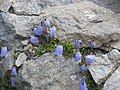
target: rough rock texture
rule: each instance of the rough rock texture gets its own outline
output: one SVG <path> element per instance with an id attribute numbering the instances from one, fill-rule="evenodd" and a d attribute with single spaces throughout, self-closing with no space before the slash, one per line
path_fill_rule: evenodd
<path id="1" fill-rule="evenodd" d="M 18 68 L 20 66 L 26 61 L 27 57 L 24 53 L 20 53 L 19 56 L 18 55 L 16 62 L 15 60 L 15 64 Z"/>
<path id="2" fill-rule="evenodd" d="M 87 2 L 83 2 L 85 3 L 73 4 L 65 6 L 61 6 L 47 9 L 42 12 L 42 13 L 46 13 L 39 16 L 42 18 L 44 16 L 46 16 L 50 18 L 54 23 L 54 24 L 58 26 L 59 29 L 62 29 L 59 34 L 59 36 L 63 37 L 65 36 L 70 39 L 80 38 L 84 40 L 82 41 L 85 42 L 91 37 L 94 37 L 98 47 L 104 44 L 108 44 L 111 41 L 119 40 L 120 38 L 120 30 L 119 25 L 116 19 L 112 20 L 111 19 L 114 14 L 113 12 L 104 8 L 98 6 L 92 3 Z M 53 11 L 54 12 L 49 12 L 49 11 Z"/>
<path id="3" fill-rule="evenodd" d="M 40 18 L 36 16 L 19 16 L 14 14 L 6 13 L 2 13 L 2 17 L 5 19 L 3 20 L 13 26 L 13 29 L 17 32 L 15 33 L 21 36 L 26 37 L 32 32 L 33 27 L 35 27 L 35 25 L 40 23 Z"/>
<path id="4" fill-rule="evenodd" d="M 118 68 L 112 75 L 105 83 L 103 89 L 104 90 L 120 90 L 120 67 L 118 67 Z"/>
<path id="5" fill-rule="evenodd" d="M 4 73 L 8 70 L 11 69 L 14 64 L 14 59 L 11 53 L 9 52 L 7 56 L 0 61 L 0 71 L 1 69 L 3 74 Z"/>
<path id="6" fill-rule="evenodd" d="M 94 37 L 98 47 L 104 44 L 108 44 L 111 41 L 119 40 L 120 38 L 120 31 L 119 24 L 116 19 L 112 20 L 110 19 L 113 17 L 114 13 L 110 10 L 104 8 L 89 2 L 82 2 L 84 3 L 79 3 L 67 5 L 52 7 L 42 11 L 40 15 L 41 16 L 27 16 L 21 15 L 19 16 L 14 14 L 6 13 L 3 14 L 4 20 L 9 23 L 13 25 L 16 32 L 18 34 L 25 37 L 29 34 L 31 30 L 35 25 L 40 23 L 40 19 L 41 19 L 44 17 L 48 17 L 58 29 L 59 31 L 58 33 L 60 37 L 70 39 L 75 39 L 75 38 L 79 39 L 81 38 L 85 44 L 90 37 Z"/>
<path id="7" fill-rule="evenodd" d="M 16 31 L 11 28 L 13 27 L 10 27 L 10 25 L 8 23 L 4 22 L 2 16 L 0 12 L 0 46 L 8 46 L 10 49 L 13 45 L 14 47 L 19 45 L 19 42 L 14 39 L 15 32 Z"/>
<path id="8" fill-rule="evenodd" d="M 95 60 L 94 64 L 90 66 L 88 66 L 88 68 L 94 80 L 97 84 L 101 84 L 101 83 L 105 82 L 106 79 L 109 78 L 110 75 L 114 72 L 117 67 L 117 63 L 116 60 L 117 62 L 120 57 L 120 52 L 116 51 L 118 50 L 114 50 L 112 51 L 107 54 L 103 55 L 100 57 L 96 57 Z"/>
<path id="9" fill-rule="evenodd" d="M 24 63 L 22 68 L 19 73 L 25 81 L 31 85 L 31 89 L 29 90 L 33 89 L 31 90 L 78 90 L 79 88 L 79 81 L 75 80 L 73 80 L 72 81 L 71 76 L 75 75 L 75 73 L 79 71 L 79 66 L 71 59 L 66 60 L 65 58 L 61 57 L 60 56 L 57 60 L 53 54 L 46 53 L 48 54 L 45 54 L 35 60 L 31 60 L 27 61 Z"/>
<path id="10" fill-rule="evenodd" d="M 120 41 L 116 41 L 116 42 L 111 43 L 111 47 L 115 48 L 116 49 L 120 50 Z"/>

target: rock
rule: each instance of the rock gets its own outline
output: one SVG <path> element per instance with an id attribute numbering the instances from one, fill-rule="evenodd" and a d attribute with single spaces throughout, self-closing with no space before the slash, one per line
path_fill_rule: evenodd
<path id="1" fill-rule="evenodd" d="M 16 61 L 15 60 L 15 64 L 18 68 L 20 66 L 26 61 L 27 57 L 24 53 L 20 53 Z"/>
<path id="2" fill-rule="evenodd" d="M 60 90 L 78 90 L 79 88 L 79 81 L 75 80 L 77 79 L 73 80 L 72 81 L 71 76 L 76 75 L 77 77 L 77 74 L 75 73 L 79 72 L 79 67 L 75 62 L 75 61 L 71 59 L 65 60 L 65 58 L 63 57 L 59 57 L 59 61 L 57 57 L 56 59 L 54 54 L 47 53 L 43 55 L 35 60 L 29 60 L 24 63 L 22 68 L 20 69 L 19 74 L 25 81 L 31 85 L 31 90 L 55 90 L 53 89 Z"/>
<path id="3" fill-rule="evenodd" d="M 111 47 L 116 49 L 120 50 L 120 41 L 115 42 L 111 43 Z"/>
<path id="4" fill-rule="evenodd" d="M 112 76 L 108 79 L 107 80 L 104 85 L 103 90 L 120 90 L 120 82 L 119 84 L 120 80 L 120 67 L 118 67 L 116 71 L 112 74 Z"/>
<path id="5" fill-rule="evenodd" d="M 23 51 L 26 51 L 32 48 L 32 46 L 33 45 L 29 44 L 28 45 L 24 47 Z"/>
<path id="6" fill-rule="evenodd" d="M 5 12 L 9 12 L 8 11 L 12 4 L 10 1 L 11 0 L 1 0 L 0 3 L 0 10 Z"/>
<path id="7" fill-rule="evenodd" d="M 2 17 L 5 19 L 3 20 L 13 26 L 13 28 L 16 32 L 17 35 L 24 37 L 28 37 L 32 31 L 32 30 L 35 26 L 35 25 L 40 23 L 40 18 L 37 16 L 21 16 L 13 14 L 7 13 L 2 13 Z"/>
<path id="8" fill-rule="evenodd" d="M 9 51 L 5 58 L 2 59 L 2 61 L 0 61 L 0 68 L 2 68 L 2 71 L 3 73 L 10 69 L 11 69 L 14 64 L 14 59 L 11 53 Z"/>
<path id="9" fill-rule="evenodd" d="M 58 30 L 58 36 L 61 37 L 65 37 L 66 40 L 71 39 L 69 40 L 77 39 L 81 38 L 86 45 L 88 43 L 86 42 L 90 39 L 88 38 L 94 37 L 95 39 L 96 47 L 100 47 L 101 45 L 110 43 L 110 41 L 115 41 L 120 39 L 120 28 L 116 19 L 112 20 L 110 19 L 116 14 L 110 10 L 104 8 L 94 4 L 90 2 L 81 2 L 83 3 L 78 3 L 67 5 L 51 7 L 40 12 L 43 13 L 38 16 L 35 15 L 29 16 L 13 14 L 8 13 L 4 14 L 3 13 L 4 19 L 4 20 L 15 27 L 16 33 L 24 37 L 26 37 L 32 32 L 31 29 L 35 27 L 35 25 L 40 23 L 40 19 L 43 19 L 43 17 L 48 17 L 48 19 L 50 19 L 57 28 Z"/>
<path id="10" fill-rule="evenodd" d="M 89 70 L 94 80 L 97 84 L 101 84 L 101 83 L 105 82 L 106 78 L 107 80 L 108 78 L 115 70 L 117 66 L 117 62 L 115 62 L 119 59 L 117 58 L 120 58 L 119 54 L 120 56 L 120 54 L 117 50 L 113 50 L 107 54 L 103 55 L 100 57 L 95 57 L 95 60 L 93 65 L 89 66 L 88 67 Z"/>
<path id="11" fill-rule="evenodd" d="M 14 37 L 15 33 L 16 35 L 15 30 L 12 29 L 12 28 L 8 23 L 4 22 L 4 21 L 0 12 L 0 46 L 4 46 L 9 47 L 9 49 L 13 47 L 13 46 L 16 47 L 19 45 L 19 40 L 17 41 Z"/>
<path id="12" fill-rule="evenodd" d="M 21 42 L 23 46 L 24 45 L 28 45 L 29 40 L 25 40 Z"/>
<path id="13" fill-rule="evenodd" d="M 40 15 L 41 19 L 44 16 L 49 17 L 49 18 L 56 26 L 61 28 L 58 28 L 58 36 L 60 37 L 64 37 L 64 35 L 67 39 L 68 40 L 72 40 L 81 38 L 83 40 L 84 44 L 87 44 L 87 40 L 88 42 L 89 38 L 94 37 L 96 45 L 96 47 L 100 47 L 102 45 L 106 45 L 110 44 L 110 41 L 113 41 L 120 40 L 120 27 L 118 26 L 119 24 L 116 19 L 112 20 L 111 19 L 115 14 L 111 11 L 102 7 L 100 7 L 92 3 L 88 2 L 82 2 L 84 3 L 66 5 L 64 6 L 52 7 L 41 12 L 44 14 Z M 49 12 L 52 11 L 54 12 Z M 95 21 L 97 22 L 94 22 Z"/>
<path id="14" fill-rule="evenodd" d="M 111 60 L 115 60 L 116 62 L 120 62 L 120 52 L 117 50 L 115 49 L 113 50 L 107 54 L 109 59 Z"/>

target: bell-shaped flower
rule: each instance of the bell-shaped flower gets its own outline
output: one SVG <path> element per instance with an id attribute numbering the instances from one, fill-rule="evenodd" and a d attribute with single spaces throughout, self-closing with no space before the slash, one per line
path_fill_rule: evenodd
<path id="1" fill-rule="evenodd" d="M 10 81 L 11 82 L 11 86 L 14 87 L 15 87 L 15 78 L 13 76 Z"/>
<path id="2" fill-rule="evenodd" d="M 92 64 L 94 62 L 95 58 L 95 56 L 93 55 L 87 55 L 85 58 L 85 59 L 87 63 L 88 64 Z"/>
<path id="3" fill-rule="evenodd" d="M 82 40 L 75 40 L 74 44 L 75 48 L 79 48 L 77 49 L 82 48 L 83 45 Z"/>
<path id="4" fill-rule="evenodd" d="M 15 66 L 13 67 L 12 68 L 12 73 L 11 71 L 12 76 L 16 76 L 17 75 L 17 71 Z"/>
<path id="5" fill-rule="evenodd" d="M 5 57 L 7 55 L 8 51 L 7 47 L 2 47 L 1 50 L 0 57 Z"/>
<path id="6" fill-rule="evenodd" d="M 44 30 L 42 26 L 38 26 L 38 27 L 34 29 L 34 34 L 37 36 L 41 36 L 42 35 Z"/>
<path id="7" fill-rule="evenodd" d="M 80 90 L 88 90 L 87 85 L 85 81 L 85 79 L 82 79 L 80 86 Z"/>
<path id="8" fill-rule="evenodd" d="M 88 40 L 88 47 L 93 48 L 94 48 L 96 44 L 94 40 Z"/>
<path id="9" fill-rule="evenodd" d="M 63 46 L 62 45 L 58 45 L 55 50 L 55 55 L 60 56 L 63 54 Z"/>
<path id="10" fill-rule="evenodd" d="M 80 52 L 76 52 L 75 57 L 75 61 L 77 62 L 81 62 L 82 56 Z"/>
<path id="11" fill-rule="evenodd" d="M 82 72 L 83 73 L 88 71 L 88 69 L 86 65 L 82 65 L 81 67 L 80 65 L 80 72 Z"/>
<path id="12" fill-rule="evenodd" d="M 34 45 L 39 43 L 38 37 L 32 36 L 31 35 L 30 42 Z"/>
<path id="13" fill-rule="evenodd" d="M 51 26 L 50 31 L 50 37 L 52 38 L 56 38 L 56 28 L 57 27 Z"/>
<path id="14" fill-rule="evenodd" d="M 44 21 L 45 28 L 46 27 L 50 27 L 51 25 L 50 21 L 46 18 Z"/>

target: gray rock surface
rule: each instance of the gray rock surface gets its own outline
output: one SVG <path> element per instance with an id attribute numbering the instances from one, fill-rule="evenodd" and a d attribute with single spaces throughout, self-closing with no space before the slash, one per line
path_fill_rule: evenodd
<path id="1" fill-rule="evenodd" d="M 105 83 L 103 89 L 104 90 L 120 90 L 120 67 L 118 67 L 118 68 L 112 75 Z"/>
<path id="2" fill-rule="evenodd" d="M 23 64 L 23 66 L 19 73 L 27 83 L 30 83 L 31 87 L 32 90 L 78 90 L 79 88 L 79 81 L 76 80 L 72 80 L 71 77 L 74 75 L 76 75 L 75 72 L 79 72 L 79 66 L 71 59 L 66 60 L 66 59 L 62 57 L 56 58 L 55 57 L 53 54 L 47 53 L 43 55 L 35 60 L 31 60 L 27 61 Z M 79 80 L 79 77 L 77 77 L 78 79 Z"/>
<path id="3" fill-rule="evenodd" d="M 0 67 L 2 71 L 2 73 L 5 73 L 7 70 L 11 69 L 14 64 L 14 59 L 12 55 L 12 53 L 8 52 L 7 56 L 0 61 Z"/>
<path id="4" fill-rule="evenodd" d="M 15 33 L 16 35 L 15 30 L 13 30 L 11 26 L 6 22 L 5 23 L 2 17 L 2 15 L 0 12 L 0 46 L 6 46 L 10 48 L 13 46 L 16 47 L 19 45 L 19 39 L 18 41 L 15 39 L 14 38 Z"/>
<path id="5" fill-rule="evenodd" d="M 116 19 L 112 20 L 110 19 L 114 16 L 114 12 L 112 12 L 112 11 L 99 6 L 89 2 L 84 2 L 82 3 L 78 3 L 67 5 L 53 7 L 46 9 L 41 12 L 42 14 L 39 16 L 26 16 L 22 15 L 18 16 L 19 15 L 7 13 L 3 14 L 4 18 L 5 21 L 13 25 L 15 30 L 16 30 L 16 33 L 24 37 L 28 37 L 26 36 L 30 34 L 32 28 L 36 26 L 35 25 L 40 23 L 40 19 L 41 19 L 44 17 L 48 17 L 58 29 L 58 33 L 59 37 L 66 37 L 66 38 L 71 40 L 76 39 L 83 39 L 83 42 L 86 44 L 90 37 L 94 37 L 97 47 L 101 46 L 101 45 L 110 43 L 110 41 L 120 40 L 120 29 L 118 25 L 119 25 Z"/>
<path id="6" fill-rule="evenodd" d="M 116 50 L 113 50 L 107 54 L 103 55 L 100 57 L 96 57 L 93 65 L 89 66 L 88 67 L 89 70 L 94 80 L 97 84 L 101 84 L 101 83 L 105 82 L 105 80 L 109 78 L 110 75 L 114 72 L 117 67 L 117 62 L 120 57 L 120 52 Z"/>
<path id="7" fill-rule="evenodd" d="M 20 66 L 26 61 L 27 57 L 24 53 L 20 53 L 18 56 L 16 62 L 15 60 L 15 64 L 18 68 Z"/>
<path id="8" fill-rule="evenodd" d="M 120 50 L 120 41 L 116 41 L 116 42 L 111 43 L 111 47 L 116 49 Z"/>
<path id="9" fill-rule="evenodd" d="M 35 27 L 35 25 L 40 23 L 40 18 L 37 16 L 20 16 L 13 14 L 7 13 L 3 13 L 2 16 L 4 19 L 4 21 L 8 23 L 13 26 L 13 28 L 16 32 L 16 34 L 24 37 L 28 37 L 28 34 L 29 36 L 32 31 L 33 27 Z"/>
<path id="10" fill-rule="evenodd" d="M 120 30 L 119 25 L 116 19 L 112 20 L 111 19 L 115 14 L 111 11 L 107 9 L 100 7 L 92 3 L 88 2 L 83 2 L 85 3 L 73 4 L 64 6 L 54 7 L 45 10 L 41 13 L 46 13 L 39 16 L 42 18 L 44 16 L 50 17 L 49 18 L 57 27 L 58 25 L 58 29 L 60 29 L 58 33 L 60 37 L 65 37 L 66 35 L 66 38 L 72 40 L 70 39 L 75 39 L 75 38 L 79 39 L 83 39 L 83 42 L 86 44 L 90 37 L 94 37 L 95 39 L 95 41 L 98 47 L 104 44 L 108 44 L 111 41 L 119 40 L 120 36 Z M 53 11 L 54 12 L 49 12 L 49 11 Z"/>

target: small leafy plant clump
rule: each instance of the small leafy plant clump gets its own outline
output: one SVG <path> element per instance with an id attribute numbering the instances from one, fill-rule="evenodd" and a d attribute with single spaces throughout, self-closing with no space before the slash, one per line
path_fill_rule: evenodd
<path id="1" fill-rule="evenodd" d="M 60 44 L 63 45 L 64 49 L 64 55 L 67 56 L 73 56 L 74 54 L 74 49 L 75 51 L 73 44 L 70 42 L 66 42 L 62 43 L 60 40 L 56 39 L 51 39 L 49 43 L 45 44 L 44 44 L 40 46 L 35 50 L 36 54 L 36 55 L 40 56 L 46 53 L 51 52 L 55 50 L 56 46 Z"/>

